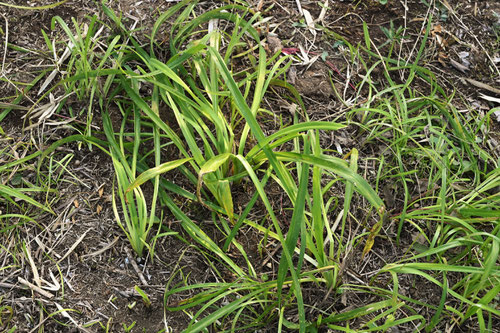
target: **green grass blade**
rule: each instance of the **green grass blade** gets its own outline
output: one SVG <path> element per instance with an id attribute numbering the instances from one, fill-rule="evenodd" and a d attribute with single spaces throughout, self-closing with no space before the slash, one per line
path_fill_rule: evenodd
<path id="1" fill-rule="evenodd" d="M 140 174 L 127 188 L 125 192 L 127 193 L 143 184 L 149 180 L 169 171 L 177 168 L 181 165 L 191 160 L 193 158 L 187 158 L 166 162 L 156 167 L 147 170 Z"/>
<path id="2" fill-rule="evenodd" d="M 252 132 L 259 144 L 265 141 L 265 136 L 252 111 L 247 104 L 232 76 L 219 53 L 214 48 L 208 48 L 211 55 L 217 59 L 216 64 L 218 69 L 234 99 L 235 104 L 249 125 Z M 274 154 L 267 146 L 263 145 L 262 148 L 278 177 L 281 181 L 284 189 L 292 200 L 295 200 L 296 196 L 296 187 L 290 175 L 286 170 L 283 165 L 279 162 Z M 264 58 L 259 60 L 264 62 L 265 56 L 265 51 L 264 54 Z"/>
<path id="3" fill-rule="evenodd" d="M 279 160 L 297 162 L 301 162 L 317 166 L 332 171 L 353 184 L 356 190 L 362 195 L 376 208 L 379 213 L 383 213 L 385 209 L 383 202 L 377 194 L 371 187 L 366 180 L 351 170 L 348 166 L 346 162 L 341 159 L 330 156 L 323 155 L 319 157 L 308 154 L 303 154 L 288 152 L 276 152 L 275 155 Z"/>
<path id="4" fill-rule="evenodd" d="M 49 213 L 54 214 L 54 213 L 50 208 L 43 205 L 23 193 L 18 189 L 14 189 L 2 184 L 0 184 L 0 195 L 19 199 L 24 201 L 29 204 L 41 209 Z"/>
<path id="5" fill-rule="evenodd" d="M 56 3 L 46 5 L 38 6 L 26 6 L 18 5 L 2 2 L 0 2 L 0 5 L 24 10 L 44 10 L 51 9 L 63 4 L 69 0 L 63 0 Z"/>

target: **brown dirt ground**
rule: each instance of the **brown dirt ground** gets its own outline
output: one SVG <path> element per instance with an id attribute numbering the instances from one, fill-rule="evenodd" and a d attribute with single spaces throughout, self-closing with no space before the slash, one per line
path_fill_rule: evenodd
<path id="1" fill-rule="evenodd" d="M 35 224 L 27 223 L 8 236 L 24 239 L 42 278 L 51 282 L 50 273 L 64 278 L 64 290 L 52 291 L 54 298 L 34 294 L 18 282 L 18 277 L 32 279 L 29 263 L 25 258 L 12 269 L 0 271 L 0 304 L 13 306 L 14 314 L 9 325 L 16 325 L 19 332 L 34 332 L 43 326 L 45 332 L 77 332 L 70 320 L 60 314 L 50 317 L 58 308 L 71 309 L 68 314 L 80 325 L 100 320 L 105 326 L 110 319 L 112 332 L 123 331 L 122 324 L 137 323 L 132 332 L 156 332 L 168 326 L 175 332 L 180 332 L 190 320 L 185 314 L 163 312 L 163 293 L 168 282 L 179 283 L 183 277 L 174 273 L 181 266 L 190 283 L 212 281 L 210 267 L 198 251 L 174 237 L 162 237 L 156 245 L 156 259 L 127 256 L 128 242 L 114 220 L 110 199 L 113 183 L 111 177 L 113 167 L 108 157 L 94 148 L 91 152 L 85 144 L 64 146 L 58 153 L 72 155 L 65 180 L 55 184 L 58 194 L 49 194 L 48 200 L 58 200 L 54 205 L 55 217 L 47 214 L 38 217 Z M 435 73 L 450 92 L 454 89 L 468 102 L 486 110 L 489 104 L 478 98 L 479 88 L 466 83 L 465 76 L 498 88 L 500 81 L 484 51 L 498 59 L 498 38 L 491 28 L 499 23 L 500 3 L 494 0 L 480 1 L 459 0 L 450 2 L 457 15 L 436 23 L 441 26 L 440 38 L 446 39 L 447 46 L 440 46 L 437 37 L 431 39 L 423 57 L 424 64 Z M 60 32 L 51 32 L 50 23 L 53 16 L 61 16 L 68 24 L 73 16 L 80 23 L 89 15 L 103 16 L 95 2 L 70 0 L 60 6 L 46 11 L 28 11 L 0 6 L 0 24 L 5 36 L 7 20 L 10 43 L 34 50 L 26 55 L 8 49 L 4 69 L 10 80 L 29 82 L 45 67 L 51 64 L 51 56 L 44 43 L 41 28 L 52 36 L 61 36 Z M 401 52 L 403 57 L 411 52 L 414 43 L 422 31 L 422 21 L 427 8 L 419 1 L 390 1 L 385 7 L 376 1 L 330 1 L 330 10 L 324 20 L 324 26 L 344 36 L 353 44 L 363 42 L 363 21 L 367 21 L 373 41 L 379 46 L 386 38 L 380 27 L 389 27 L 391 19 L 396 27 L 406 25 L 408 38 Z M 319 31 L 315 39 L 307 29 L 293 26 L 302 19 L 294 0 L 282 1 L 265 0 L 262 8 L 274 7 L 265 16 L 273 15 L 270 24 L 280 23 L 272 31 L 285 47 L 303 46 L 319 53 L 326 51 L 330 62 L 334 64 L 342 75 L 332 74 L 336 86 L 347 98 L 355 93 L 346 82 L 348 77 L 356 85 L 360 68 L 350 63 L 332 43 L 332 38 Z M 304 99 L 311 120 L 337 119 L 344 116 L 345 110 L 336 97 L 329 83 L 328 64 L 318 60 L 311 66 L 296 66 L 296 86 Z M 0 141 L 0 145 L 9 145 L 20 153 L 27 146 L 32 153 L 38 146 L 28 144 L 34 138 L 39 141 L 39 149 L 58 139 L 73 134 L 70 129 L 49 128 L 23 132 L 22 111 L 13 111 L 0 124 L 11 141 Z M 151 0 L 147 1 L 122 0 L 112 2 L 112 7 L 131 23 L 137 18 L 137 26 L 146 29 L 137 34 L 147 34 L 158 12 L 166 10 L 171 2 Z M 379 240 L 368 263 L 361 262 L 356 252 L 343 279 L 370 279 L 370 274 L 401 254 L 392 242 Z M 304 288 L 306 301 L 319 307 L 326 302 L 338 310 L 368 302 L 367 296 L 353 294 L 341 299 L 331 297 L 323 301 L 324 291 Z M 249 231 L 239 236 L 257 262 L 265 263 L 262 270 L 273 274 L 275 263 L 267 257 L 274 251 L 271 243 L 261 258 L 256 249 L 262 236 Z M 440 291 L 409 276 L 407 281 L 400 281 L 403 290 L 417 299 L 434 303 Z M 378 148 L 370 145 L 359 147 L 359 140 L 353 140 L 356 130 L 349 128 L 335 134 L 335 139 L 341 142 L 346 151 L 357 146 L 363 158 L 378 153 Z M 271 93 L 265 102 L 267 107 L 283 118 L 283 122 L 291 121 L 288 102 Z M 0 258 L 4 266 L 12 264 L 6 251 L 23 252 L 11 247 L 10 239 L 2 239 Z M 301 0 L 302 6 L 316 18 L 322 10 L 317 1 Z M 459 54 L 468 50 L 469 71 L 461 72 L 450 60 L 461 63 Z M 5 81 L 0 84 L 1 97 L 7 99 L 14 94 L 15 86 Z M 278 189 L 274 195 L 271 188 L 269 193 L 278 210 L 288 206 Z M 147 308 L 133 289 L 136 284 L 151 297 L 152 305 Z M 173 230 L 183 233 L 177 222 L 166 212 L 163 223 Z M 22 170 L 24 180 L 36 183 L 34 169 Z M 242 189 L 236 201 L 242 206 L 248 201 L 249 195 Z M 48 3 L 44 1 L 3 0 L 11 4 Z M 214 231 L 205 213 L 201 212 L 198 220 Z M 334 139 L 322 138 L 325 147 L 335 150 Z M 405 230 L 402 247 L 411 242 L 411 230 Z M 142 283 L 132 263 L 134 259 L 147 284 Z M 210 8 L 220 4 L 216 1 L 204 1 L 202 8 Z M 104 332 L 97 324 L 84 330 L 88 332 Z M 76 109 L 81 105 L 77 100 L 67 104 Z M 26 98 L 25 105 L 30 106 L 29 98 L 36 100 L 34 93 Z M 367 175 L 374 177 L 374 170 L 367 165 Z M 101 126 L 98 114 L 93 121 L 96 127 Z M 466 332 L 473 328 L 464 327 L 456 330 Z M 390 235 L 395 232 L 389 228 L 384 232 Z M 64 255 L 77 243 L 68 255 Z M 381 285 L 388 282 L 380 279 Z"/>

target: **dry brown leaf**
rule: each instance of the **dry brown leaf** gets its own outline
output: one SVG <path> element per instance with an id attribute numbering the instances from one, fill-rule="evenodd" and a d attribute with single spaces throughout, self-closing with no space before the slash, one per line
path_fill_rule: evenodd
<path id="1" fill-rule="evenodd" d="M 76 208 L 79 208 L 79 201 L 75 199 L 73 203 Z"/>
<path id="2" fill-rule="evenodd" d="M 371 250 L 374 244 L 375 240 L 375 238 L 379 233 L 382 227 L 382 220 L 378 222 L 371 228 L 370 233 L 366 241 L 365 246 L 362 252 L 361 258 L 363 259 Z"/>
<path id="3" fill-rule="evenodd" d="M 442 65 L 446 67 L 446 61 L 448 60 L 448 56 L 443 52 L 439 52 L 438 55 L 438 62 Z"/>
<path id="4" fill-rule="evenodd" d="M 257 11 L 261 11 L 264 4 L 264 0 L 260 0 L 256 7 Z"/>
<path id="5" fill-rule="evenodd" d="M 448 47 L 449 45 L 449 44 L 448 40 L 442 37 L 440 36 L 442 35 L 436 35 L 435 38 L 438 45 L 441 49 L 444 49 Z"/>
<path id="6" fill-rule="evenodd" d="M 439 34 L 443 32 L 443 29 L 441 25 L 440 24 L 433 26 L 433 27 L 431 31 L 432 38 L 433 37 L 435 37 L 437 33 L 438 34 Z"/>
<path id="7" fill-rule="evenodd" d="M 96 208 L 96 213 L 99 214 L 102 212 L 103 208 L 102 206 L 98 204 Z"/>

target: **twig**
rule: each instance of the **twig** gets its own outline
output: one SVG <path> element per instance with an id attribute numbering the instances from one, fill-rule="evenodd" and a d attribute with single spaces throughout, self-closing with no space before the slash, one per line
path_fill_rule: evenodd
<path id="1" fill-rule="evenodd" d="M 119 238 L 117 235 L 109 244 L 108 244 L 99 250 L 95 251 L 91 253 L 80 256 L 81 260 L 85 258 L 99 255 L 103 253 L 115 245 Z"/>
<path id="2" fill-rule="evenodd" d="M 28 243 L 28 245 L 26 245 L 25 252 L 33 274 L 33 278 L 35 282 L 38 287 L 41 287 L 41 282 L 37 267 L 36 266 L 33 259 L 32 258 L 31 254 L 31 250 Z"/>
<path id="3" fill-rule="evenodd" d="M 18 281 L 22 284 L 28 287 L 33 291 L 38 293 L 43 296 L 47 297 L 47 298 L 51 299 L 55 296 L 51 293 L 46 291 L 39 287 L 20 277 L 18 277 Z"/>
<path id="4" fill-rule="evenodd" d="M 297 3 L 298 10 L 301 16 L 302 14 L 303 16 L 303 12 L 302 7 L 300 1 L 301 0 L 296 0 L 296 5 Z"/>
<path id="5" fill-rule="evenodd" d="M 357 91 L 356 87 L 349 81 L 347 79 L 331 61 L 325 60 L 325 63 L 343 79 L 347 81 L 348 81 L 349 86 L 355 91 Z M 296 54 L 299 50 L 300 49 L 294 48 L 283 48 L 282 51 L 284 54 L 289 55 Z M 312 55 L 319 56 L 319 53 L 312 51 L 304 51 L 307 53 Z"/>
<path id="6" fill-rule="evenodd" d="M 148 284 L 144 277 L 144 276 L 139 268 L 132 255 L 131 254 L 129 249 L 125 247 L 125 251 L 130 262 L 132 266 L 138 275 L 140 280 L 143 285 L 148 286 Z"/>
<path id="7" fill-rule="evenodd" d="M 90 230 L 89 228 L 84 234 L 80 236 L 80 237 L 63 256 L 62 258 L 57 261 L 57 265 L 59 263 L 72 253 L 78 245 L 82 242 L 86 235 Z"/>

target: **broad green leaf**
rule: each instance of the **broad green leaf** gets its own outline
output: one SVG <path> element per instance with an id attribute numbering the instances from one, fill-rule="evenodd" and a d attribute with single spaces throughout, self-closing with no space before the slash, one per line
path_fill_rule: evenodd
<path id="1" fill-rule="evenodd" d="M 200 169 L 199 174 L 199 178 L 201 179 L 205 174 L 214 172 L 229 159 L 232 155 L 231 153 L 226 153 L 215 156 L 203 164 Z"/>
<path id="2" fill-rule="evenodd" d="M 215 195 L 217 200 L 223 207 L 225 211 L 232 221 L 233 217 L 233 202 L 232 198 L 231 189 L 227 180 L 219 180 L 215 179 L 215 184 L 210 184 L 211 191 Z M 212 158 L 203 164 L 199 172 L 198 182 L 197 187 L 197 192 L 198 200 L 203 204 L 203 200 L 201 197 L 201 189 L 203 185 L 203 177 L 207 174 L 216 172 L 223 164 L 225 164 L 232 155 L 233 154 L 227 153 L 223 153 L 225 154 L 218 155 Z"/>

